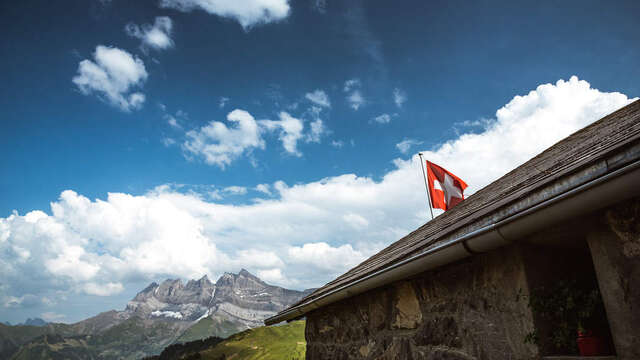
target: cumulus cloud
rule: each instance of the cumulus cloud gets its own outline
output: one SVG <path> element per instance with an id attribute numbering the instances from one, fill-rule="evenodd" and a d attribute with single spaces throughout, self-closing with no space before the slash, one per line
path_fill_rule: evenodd
<path id="1" fill-rule="evenodd" d="M 343 90 L 346 94 L 346 99 L 350 107 L 357 111 L 358 109 L 366 103 L 366 101 L 360 90 L 361 84 L 360 79 L 350 79 L 344 82 Z"/>
<path id="2" fill-rule="evenodd" d="M 40 315 L 42 319 L 48 322 L 54 322 L 59 321 L 67 317 L 63 314 L 59 314 L 54 312 L 45 312 Z"/>
<path id="3" fill-rule="evenodd" d="M 267 145 L 262 135 L 276 134 L 286 153 L 298 157 L 302 156 L 297 144 L 301 141 L 319 143 L 323 135 L 328 132 L 320 115 L 322 108 L 313 106 L 303 114 L 305 119 L 294 117 L 290 113 L 283 111 L 278 114 L 279 120 L 257 120 L 247 111 L 237 109 L 227 114 L 227 119 L 233 126 L 228 126 L 223 122 L 212 121 L 206 126 L 186 132 L 186 141 L 181 145 L 186 157 L 190 158 L 194 156 L 203 158 L 207 164 L 218 166 L 223 169 L 242 155 L 251 156 L 255 149 L 265 149 Z M 181 128 L 180 124 L 171 116 L 165 116 L 172 127 Z M 305 121 L 309 121 L 309 130 L 305 133 Z M 222 194 L 218 192 L 215 198 L 221 198 Z"/>
<path id="4" fill-rule="evenodd" d="M 361 83 L 359 79 L 355 78 L 351 79 L 349 79 L 345 81 L 343 88 L 344 93 L 345 92 L 348 92 L 355 88 L 359 88 L 361 85 Z"/>
<path id="5" fill-rule="evenodd" d="M 383 113 L 385 114 L 382 114 L 373 118 L 373 122 L 374 121 L 380 124 L 386 124 L 390 122 L 391 121 L 391 117 L 389 114 Z"/>
<path id="6" fill-rule="evenodd" d="M 319 143 L 323 134 L 325 134 L 327 131 L 325 127 L 324 122 L 319 118 L 316 119 L 310 123 L 310 131 L 307 136 L 307 141 L 310 142 L 314 142 Z"/>
<path id="7" fill-rule="evenodd" d="M 232 124 L 230 128 L 223 122 L 212 121 L 207 125 L 196 130 L 191 130 L 186 133 L 187 139 L 183 144 L 183 148 L 186 153 L 200 157 L 202 157 L 207 164 L 218 166 L 223 169 L 237 158 L 244 154 L 249 154 L 255 149 L 265 149 L 265 143 L 262 138 L 258 124 L 251 114 L 243 110 L 236 109 L 227 115 L 227 120 Z"/>
<path id="8" fill-rule="evenodd" d="M 553 84 L 542 84 L 525 96 L 516 96 L 507 104 L 496 112 L 496 119 L 488 120 L 482 132 L 462 135 L 441 145 L 437 149 L 423 152 L 427 159 L 443 166 L 457 174 L 465 174 L 463 178 L 469 185 L 469 191 L 473 192 L 486 185 L 506 172 L 529 159 L 568 135 L 632 101 L 624 95 L 616 92 L 605 93 L 591 87 L 589 83 L 574 76 L 567 81 L 560 80 Z"/>
<path id="9" fill-rule="evenodd" d="M 165 117 L 167 119 L 167 123 L 172 127 L 178 129 L 182 129 L 182 127 L 179 123 L 177 119 L 173 116 L 169 114 L 166 114 Z"/>
<path id="10" fill-rule="evenodd" d="M 2 300 L 3 306 L 6 308 L 12 308 L 25 307 L 29 308 L 31 307 L 35 307 L 39 305 L 47 305 L 48 298 L 44 297 L 39 297 L 35 295 L 31 294 L 24 294 L 20 296 L 4 296 Z"/>
<path id="11" fill-rule="evenodd" d="M 304 124 L 302 120 L 294 117 L 285 111 L 279 113 L 279 120 L 261 120 L 260 124 L 270 131 L 279 130 L 279 137 L 286 152 L 296 156 L 301 156 L 301 154 L 297 148 L 297 143 L 303 136 Z"/>
<path id="12" fill-rule="evenodd" d="M 305 139 L 306 142 L 320 143 L 323 136 L 330 132 L 326 127 L 321 117 L 322 108 L 317 106 L 313 106 L 307 110 L 306 115 L 311 118 L 311 122 L 309 123 L 310 131 L 306 134 Z"/>
<path id="13" fill-rule="evenodd" d="M 307 183 L 290 184 L 280 181 L 269 184 L 257 184 L 255 189 L 272 194 L 245 204 L 222 204 L 192 192 L 180 193 L 175 186 L 163 186 L 139 196 L 112 192 L 104 199 L 91 200 L 72 191 L 64 191 L 48 212 L 37 210 L 24 214 L 14 213 L 0 220 L 0 271 L 3 275 L 1 286 L 4 307 L 20 307 L 42 298 L 44 289 L 75 291 L 97 295 L 118 291 L 120 287 L 139 279 L 198 278 L 207 273 L 212 277 L 226 271 L 236 271 L 243 267 L 277 284 L 302 288 L 320 286 L 428 220 L 419 158 L 415 155 L 410 158 L 394 160 L 394 167 L 379 178 L 345 174 Z M 424 152 L 427 158 L 456 173 L 470 185 L 466 193 L 471 194 L 566 136 L 632 101 L 623 94 L 599 92 L 573 76 L 569 81 L 541 85 L 527 95 L 516 97 L 496 112 L 496 116 L 480 132 L 465 134 Z"/>
<path id="14" fill-rule="evenodd" d="M 344 145 L 344 141 L 340 140 L 332 140 L 330 145 L 336 148 L 342 148 Z"/>
<path id="15" fill-rule="evenodd" d="M 176 144 L 176 140 L 172 138 L 166 137 L 165 137 L 161 139 L 162 144 L 166 147 L 169 147 Z"/>
<path id="16" fill-rule="evenodd" d="M 367 258 L 361 252 L 354 250 L 350 244 L 343 245 L 338 247 L 334 247 L 324 242 L 317 243 L 308 243 L 301 246 L 293 246 L 288 249 L 288 258 L 293 263 L 299 263 L 312 266 L 329 271 L 336 269 L 345 267 L 349 268 L 353 267 Z"/>
<path id="17" fill-rule="evenodd" d="M 83 289 L 86 294 L 100 296 L 109 296 L 121 293 L 124 289 L 122 283 L 107 282 L 109 283 L 100 284 L 92 282 L 84 283 Z"/>
<path id="18" fill-rule="evenodd" d="M 196 9 L 203 10 L 208 13 L 236 20 L 246 30 L 256 25 L 280 21 L 288 16 L 290 11 L 289 0 L 252 0 L 244 1 L 222 0 L 160 0 L 160 6 L 166 8 L 172 8 L 184 12 L 189 12 Z"/>
<path id="19" fill-rule="evenodd" d="M 260 270 L 257 272 L 257 276 L 261 279 L 269 283 L 277 283 L 281 284 L 290 282 L 283 276 L 281 269 L 277 268 L 272 268 L 274 269 Z"/>
<path id="20" fill-rule="evenodd" d="M 357 111 L 359 108 L 365 104 L 365 100 L 363 96 L 359 90 L 354 90 L 351 94 L 347 96 L 347 100 L 351 108 L 352 108 Z"/>
<path id="21" fill-rule="evenodd" d="M 129 111 L 141 108 L 145 101 L 145 94 L 131 90 L 140 87 L 148 77 L 146 69 L 142 60 L 121 49 L 99 45 L 93 55 L 93 60 L 84 59 L 79 63 L 77 74 L 72 81 L 84 95 L 95 94 L 102 99 L 124 111 Z"/>
<path id="22" fill-rule="evenodd" d="M 141 26 L 136 24 L 130 23 L 125 26 L 125 31 L 129 36 L 137 38 L 142 41 L 142 49 L 146 51 L 146 49 L 151 48 L 157 50 L 164 50 L 173 47 L 174 44 L 171 38 L 171 34 L 173 26 L 172 21 L 169 17 L 163 16 L 161 17 L 156 17 L 154 24 L 145 24 Z"/>
<path id="23" fill-rule="evenodd" d="M 406 101 L 407 101 L 407 97 L 406 93 L 402 90 L 396 87 L 393 91 L 393 98 L 394 102 L 398 108 L 401 108 Z"/>
<path id="24" fill-rule="evenodd" d="M 413 139 L 404 139 L 404 140 L 396 144 L 396 147 L 401 153 L 406 154 L 408 153 L 411 147 L 422 144 L 422 141 L 420 141 Z"/>
<path id="25" fill-rule="evenodd" d="M 320 106 L 329 108 L 331 105 L 330 100 L 327 94 L 322 90 L 318 89 L 310 93 L 305 94 L 305 98 L 317 105 Z"/>
<path id="26" fill-rule="evenodd" d="M 223 191 L 228 194 L 235 195 L 243 195 L 247 193 L 247 191 L 246 187 L 238 186 L 231 186 L 224 188 Z"/>
<path id="27" fill-rule="evenodd" d="M 258 184 L 254 189 L 254 190 L 265 194 L 271 196 L 272 194 L 271 188 L 269 184 Z"/>

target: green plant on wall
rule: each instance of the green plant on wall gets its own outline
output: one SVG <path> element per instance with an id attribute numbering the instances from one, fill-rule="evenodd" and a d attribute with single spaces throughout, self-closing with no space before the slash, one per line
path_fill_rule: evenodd
<path id="1" fill-rule="evenodd" d="M 592 330 L 594 326 L 598 326 L 598 316 L 602 307 L 602 301 L 598 290 L 580 285 L 574 280 L 559 280 L 549 286 L 543 286 L 533 289 L 530 295 L 523 298 L 528 298 L 528 305 L 534 313 L 550 325 L 549 333 L 545 340 L 560 353 L 577 354 L 576 336 L 578 331 Z M 541 344 L 540 332 L 535 330 L 525 335 L 525 343 Z"/>

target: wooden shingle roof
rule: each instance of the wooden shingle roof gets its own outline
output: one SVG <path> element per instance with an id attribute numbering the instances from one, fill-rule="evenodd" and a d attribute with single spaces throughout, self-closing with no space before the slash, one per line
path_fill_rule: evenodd
<path id="1" fill-rule="evenodd" d="M 504 212 L 507 207 L 537 190 L 549 185 L 555 181 L 603 158 L 615 151 L 640 140 L 640 99 L 601 119 L 565 138 L 538 155 L 467 198 L 455 207 L 423 225 L 339 277 L 320 288 L 290 307 L 309 302 L 330 292 L 410 257 L 439 245 L 445 237 L 453 233 L 460 236 L 485 224 L 491 217 L 491 222 L 510 215 Z M 625 164 L 610 164 L 611 167 L 621 166 Z M 537 205 L 531 202 L 530 206 Z"/>

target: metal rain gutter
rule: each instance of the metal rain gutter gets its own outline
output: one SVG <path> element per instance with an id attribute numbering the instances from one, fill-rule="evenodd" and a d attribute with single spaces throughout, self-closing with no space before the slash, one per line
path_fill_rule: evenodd
<path id="1" fill-rule="evenodd" d="M 265 320 L 265 325 L 271 325 L 301 317 L 310 311 L 364 292 L 473 255 L 493 250 L 511 243 L 544 227 L 605 207 L 640 193 L 640 159 L 617 170 L 591 180 L 583 184 L 492 224 L 488 225 L 464 235 L 447 241 L 432 248 L 386 267 L 294 307 Z M 609 169 L 607 160 L 602 160 L 604 168 Z"/>

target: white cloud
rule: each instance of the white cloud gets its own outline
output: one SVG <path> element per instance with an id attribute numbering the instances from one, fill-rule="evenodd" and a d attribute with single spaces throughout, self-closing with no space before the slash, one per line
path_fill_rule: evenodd
<path id="1" fill-rule="evenodd" d="M 85 96 L 94 93 L 101 98 L 124 111 L 129 111 L 141 108 L 145 100 L 145 95 L 140 92 L 135 92 L 131 88 L 141 87 L 148 76 L 144 64 L 140 59 L 121 49 L 99 45 L 94 54 L 94 61 L 86 59 L 80 62 L 78 68 L 78 74 L 71 80 Z"/>
<path id="2" fill-rule="evenodd" d="M 398 108 L 401 108 L 406 101 L 407 101 L 407 97 L 406 93 L 402 90 L 398 88 L 395 88 L 393 92 L 393 98 L 394 102 Z"/>
<path id="3" fill-rule="evenodd" d="M 163 117 L 171 127 L 178 130 L 182 130 L 184 128 L 183 127 L 180 122 L 183 122 L 188 119 L 188 114 L 185 112 L 181 110 L 176 111 L 175 116 L 171 114 L 166 112 L 166 106 L 162 105 L 160 108 L 164 113 Z"/>
<path id="4" fill-rule="evenodd" d="M 343 92 L 347 93 L 346 99 L 350 107 L 357 111 L 358 109 L 366 103 L 366 101 L 360 90 L 361 84 L 360 79 L 351 79 L 344 82 Z"/>
<path id="5" fill-rule="evenodd" d="M 331 145 L 332 146 L 336 148 L 342 148 L 344 145 L 344 141 L 340 140 L 332 140 Z"/>
<path id="6" fill-rule="evenodd" d="M 229 101 L 231 99 L 227 97 L 220 97 L 219 100 L 219 108 L 224 108 Z"/>
<path id="7" fill-rule="evenodd" d="M 172 8 L 180 11 L 187 12 L 197 9 L 203 10 L 210 14 L 214 14 L 219 16 L 233 19 L 239 22 L 244 29 L 247 30 L 256 25 L 280 21 L 289 15 L 290 8 L 288 0 L 247 0 L 243 1 L 229 0 L 160 0 L 160 6 L 166 8 Z"/>
<path id="8" fill-rule="evenodd" d="M 604 93 L 590 87 L 589 83 L 574 76 L 568 81 L 560 80 L 554 84 L 542 84 L 525 96 L 515 96 L 510 102 L 496 112 L 496 118 L 489 122 L 481 133 L 464 134 L 455 139 L 445 143 L 435 150 L 423 152 L 427 159 L 445 167 L 463 178 L 470 186 L 468 191 L 474 192 L 518 165 L 526 161 L 563 138 L 618 108 L 631 102 L 625 95 L 618 93 Z"/>
<path id="9" fill-rule="evenodd" d="M 307 141 L 310 142 L 314 142 L 319 143 L 323 134 L 325 134 L 327 130 L 326 129 L 322 120 L 322 119 L 318 118 L 316 119 L 310 123 L 310 131 L 308 135 L 307 136 Z"/>
<path id="10" fill-rule="evenodd" d="M 391 117 L 389 114 L 383 113 L 385 114 L 382 114 L 373 118 L 373 122 L 374 121 L 381 124 L 386 124 L 390 122 L 391 121 Z"/>
<path id="11" fill-rule="evenodd" d="M 343 88 L 344 93 L 345 92 L 349 92 L 353 89 L 355 88 L 359 88 L 361 85 L 361 83 L 359 79 L 355 78 L 354 79 L 350 79 L 345 81 Z"/>
<path id="12" fill-rule="evenodd" d="M 253 189 L 259 192 L 263 193 L 270 196 L 272 195 L 271 189 L 269 184 L 259 184 Z"/>
<path id="13" fill-rule="evenodd" d="M 235 195 L 243 195 L 247 193 L 247 191 L 246 187 L 238 186 L 231 186 L 224 188 L 223 191 L 228 194 Z"/>
<path id="14" fill-rule="evenodd" d="M 304 115 L 310 115 L 313 120 L 309 123 L 310 130 L 304 134 L 304 121 L 284 111 L 279 113 L 279 120 L 255 120 L 251 114 L 243 110 L 236 109 L 226 116 L 229 121 L 237 123 L 236 127 L 228 127 L 224 123 L 213 121 L 201 128 L 192 130 L 186 132 L 186 140 L 182 145 L 186 157 L 189 158 L 194 155 L 203 158 L 207 164 L 218 166 L 223 169 L 242 155 L 251 155 L 254 149 L 265 149 L 266 145 L 262 134 L 276 133 L 286 153 L 296 156 L 303 156 L 298 147 L 298 141 L 319 143 L 322 136 L 328 132 L 320 116 L 321 107 L 312 106 Z M 169 115 L 169 123 L 173 126 L 172 122 L 175 118 Z M 180 127 L 176 120 L 175 127 Z M 219 192 L 217 198 L 222 198 Z"/>
<path id="15" fill-rule="evenodd" d="M 163 138 L 162 138 L 161 142 L 165 147 L 169 147 L 175 144 L 177 144 L 176 143 L 175 139 L 167 137 Z"/>
<path id="16" fill-rule="evenodd" d="M 141 26 L 131 23 L 127 24 L 124 31 L 130 36 L 137 38 L 141 40 L 143 49 L 152 48 L 152 49 L 161 50 L 173 47 L 174 44 L 171 38 L 172 28 L 173 26 L 172 21 L 169 17 L 164 16 L 160 17 L 156 17 L 153 25 L 149 24 L 145 24 Z"/>
<path id="17" fill-rule="evenodd" d="M 165 119 L 167 119 L 167 123 L 172 127 L 178 129 L 182 129 L 182 127 L 179 123 L 177 119 L 173 116 L 169 114 L 165 114 Z"/>
<path id="18" fill-rule="evenodd" d="M 91 279 L 96 275 L 100 268 L 98 265 L 94 264 L 88 259 L 89 257 L 82 246 L 79 244 L 64 247 L 57 255 L 57 258 L 46 260 L 44 264 L 48 271 L 56 275 L 69 277 L 76 281 L 85 281 Z"/>
<path id="19" fill-rule="evenodd" d="M 306 134 L 305 139 L 306 142 L 320 143 L 322 136 L 330 132 L 325 126 L 323 121 L 320 116 L 323 108 L 317 106 L 313 106 L 307 110 L 306 115 L 311 117 L 310 128 L 309 132 Z"/>
<path id="20" fill-rule="evenodd" d="M 183 148 L 186 153 L 202 157 L 207 164 L 215 165 L 223 169 L 240 156 L 244 154 L 248 154 L 254 149 L 265 149 L 265 143 L 261 136 L 258 124 L 251 114 L 243 110 L 236 109 L 227 115 L 227 119 L 231 124 L 235 124 L 235 127 L 229 127 L 221 122 L 212 121 L 207 125 L 197 130 L 191 130 L 186 133 L 187 139 L 183 144 Z"/>
<path id="21" fill-rule="evenodd" d="M 31 294 L 25 294 L 19 297 L 13 296 L 4 296 L 2 300 L 3 306 L 6 308 L 31 307 L 34 307 L 42 304 L 46 305 L 45 298 L 39 298 L 38 296 Z"/>
<path id="22" fill-rule="evenodd" d="M 320 106 L 330 108 L 331 106 L 330 100 L 327 94 L 322 90 L 319 90 L 319 89 L 305 95 L 306 99 L 307 99 L 313 103 Z"/>
<path id="23" fill-rule="evenodd" d="M 23 307 L 30 303 L 38 303 L 47 289 L 109 294 L 138 279 L 155 280 L 168 277 L 198 278 L 205 274 L 212 276 L 243 267 L 275 283 L 303 288 L 320 286 L 425 222 L 428 218 L 418 157 L 394 161 L 394 167 L 379 179 L 348 174 L 292 185 L 280 181 L 255 188 L 268 191 L 273 195 L 244 204 L 223 204 L 209 200 L 197 193 L 181 193 L 171 186 L 158 187 L 146 194 L 137 196 L 113 192 L 104 199 L 91 200 L 72 191 L 64 191 L 58 200 L 51 203 L 50 213 L 34 211 L 21 215 L 16 212 L 0 220 L 0 268 L 3 278 L 0 288 L 4 307 Z M 605 93 L 591 88 L 587 82 L 572 78 L 568 81 L 542 85 L 525 96 L 518 96 L 496 112 L 496 116 L 481 132 L 462 135 L 425 152 L 427 158 L 447 168 L 469 183 L 467 194 L 471 194 L 564 137 L 632 101 L 620 93 Z"/>
<path id="24" fill-rule="evenodd" d="M 280 132 L 279 138 L 281 141 L 283 146 L 287 153 L 297 156 L 301 156 L 301 154 L 297 148 L 297 143 L 303 136 L 304 124 L 302 120 L 295 118 L 288 113 L 283 111 L 279 115 L 280 120 L 260 120 L 260 124 L 270 131 L 279 130 Z"/>
<path id="25" fill-rule="evenodd" d="M 298 263 L 313 266 L 317 268 L 329 271 L 333 271 L 339 268 L 351 268 L 365 260 L 366 256 L 362 253 L 353 249 L 350 244 L 343 245 L 338 247 L 334 247 L 324 242 L 307 243 L 300 247 L 295 246 L 288 248 L 288 258 L 293 263 Z"/>
<path id="26" fill-rule="evenodd" d="M 411 147 L 422 144 L 424 142 L 413 139 L 405 139 L 399 143 L 396 144 L 396 148 L 403 154 L 407 154 Z"/>
<path id="27" fill-rule="evenodd" d="M 42 319 L 48 322 L 54 322 L 59 321 L 67 317 L 63 314 L 59 314 L 54 312 L 45 312 L 40 315 L 40 316 Z"/>
<path id="28" fill-rule="evenodd" d="M 272 251 L 265 251 L 257 249 L 249 249 L 245 250 L 241 250 L 236 252 L 232 262 L 236 268 L 242 268 L 246 266 L 246 264 L 250 264 L 254 267 L 264 268 L 277 267 L 283 267 L 284 264 L 280 257 Z"/>
<path id="29" fill-rule="evenodd" d="M 283 275 L 281 269 L 277 268 L 265 270 L 260 270 L 257 272 L 257 276 L 264 281 L 270 283 L 274 283 L 281 284 L 288 283 L 288 281 Z"/>
<path id="30" fill-rule="evenodd" d="M 357 111 L 360 107 L 364 105 L 366 101 L 359 90 L 354 90 L 351 94 L 347 96 L 347 100 L 351 108 L 352 108 Z"/>
<path id="31" fill-rule="evenodd" d="M 123 285 L 120 283 L 109 282 L 104 284 L 100 284 L 92 282 L 89 282 L 84 285 L 83 289 L 86 294 L 100 296 L 109 296 L 121 293 L 124 289 Z"/>

